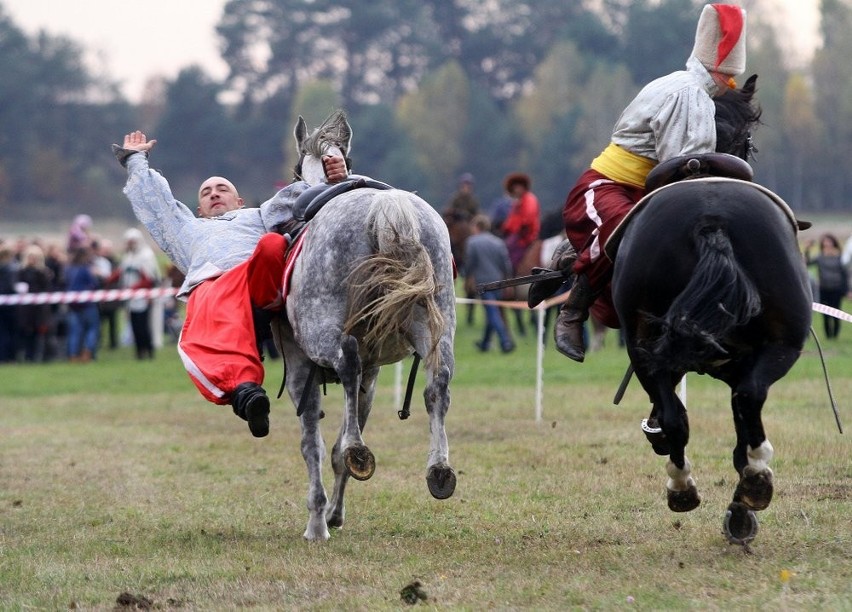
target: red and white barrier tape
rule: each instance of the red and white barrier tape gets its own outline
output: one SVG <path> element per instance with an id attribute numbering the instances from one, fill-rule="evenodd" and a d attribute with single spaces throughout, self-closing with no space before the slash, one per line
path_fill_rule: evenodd
<path id="1" fill-rule="evenodd" d="M 516 301 L 506 301 L 484 300 L 464 298 L 456 298 L 457 304 L 491 304 L 513 309 L 521 309 L 525 310 L 529 309 L 526 302 Z M 852 322 L 852 315 L 838 309 L 814 302 L 812 306 L 813 311 L 828 315 L 848 322 Z M 568 299 L 568 292 L 542 302 L 534 310 L 541 309 L 560 304 Z"/>
<path id="2" fill-rule="evenodd" d="M 13 305 L 106 302 L 145 298 L 154 298 L 172 296 L 178 293 L 178 288 L 150 288 L 148 289 L 118 289 L 83 291 L 10 294 L 0 295 L 0 306 Z M 504 307 L 520 309 L 528 309 L 527 303 L 519 301 L 501 301 L 497 302 L 463 298 L 457 298 L 457 304 L 472 304 L 491 303 Z M 813 310 L 852 323 L 852 315 L 838 309 L 814 302 L 812 306 Z M 536 308 L 538 309 L 559 304 L 567 299 L 567 293 L 545 301 Z"/>
<path id="3" fill-rule="evenodd" d="M 9 305 L 19 305 L 104 302 L 121 301 L 132 299 L 172 296 L 178 292 L 178 288 L 168 288 L 130 289 L 117 289 L 82 291 L 34 293 L 0 295 L 0 306 Z"/>
<path id="4" fill-rule="evenodd" d="M 852 322 L 852 316 L 844 311 L 815 302 L 812 306 L 814 311 L 834 317 L 848 322 Z"/>

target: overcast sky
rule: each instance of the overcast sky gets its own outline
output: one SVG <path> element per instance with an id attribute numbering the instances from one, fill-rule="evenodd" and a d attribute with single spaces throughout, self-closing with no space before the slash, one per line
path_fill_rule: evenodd
<path id="1" fill-rule="evenodd" d="M 215 26 L 221 15 L 226 0 L 0 0 L 13 22 L 30 36 L 41 28 L 54 35 L 63 34 L 84 46 L 88 64 L 98 73 L 105 73 L 122 84 L 124 93 L 133 101 L 137 102 L 148 77 L 161 75 L 172 79 L 183 68 L 194 63 L 200 64 L 214 77 L 223 78 L 228 71 L 219 56 Z"/>
<path id="2" fill-rule="evenodd" d="M 131 101 L 138 102 L 145 82 L 151 76 L 175 77 L 180 69 L 194 63 L 199 64 L 216 79 L 225 77 L 227 70 L 219 55 L 215 28 L 227 0 L 0 0 L 13 21 L 30 35 L 42 28 L 51 33 L 66 35 L 86 47 L 88 64 L 97 73 L 103 73 L 122 83 L 124 93 Z M 796 39 L 794 50 L 806 53 L 813 44 L 817 26 L 817 0 L 776 0 L 778 22 Z"/>

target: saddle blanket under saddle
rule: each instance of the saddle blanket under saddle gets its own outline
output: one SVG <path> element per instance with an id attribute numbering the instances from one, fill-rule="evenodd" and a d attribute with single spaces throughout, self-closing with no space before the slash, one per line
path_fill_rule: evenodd
<path id="1" fill-rule="evenodd" d="M 302 249 L 304 238 L 308 230 L 307 226 L 301 231 L 293 244 L 289 246 L 285 254 L 285 264 L 282 279 L 282 299 L 285 304 L 289 291 L 290 281 L 295 263 Z"/>
<path id="2" fill-rule="evenodd" d="M 614 261 L 621 241 L 629 223 L 657 194 L 669 188 L 684 184 L 684 180 L 670 183 L 658 188 L 644 196 L 624 217 L 612 233 L 604 246 L 605 254 L 610 260 Z M 760 184 L 733 178 L 723 177 L 703 177 L 699 178 L 689 179 L 689 182 L 719 182 L 738 183 L 758 190 L 762 192 L 783 211 L 790 221 L 795 231 L 806 228 L 802 222 L 797 221 L 794 213 L 788 204 L 777 194 Z"/>

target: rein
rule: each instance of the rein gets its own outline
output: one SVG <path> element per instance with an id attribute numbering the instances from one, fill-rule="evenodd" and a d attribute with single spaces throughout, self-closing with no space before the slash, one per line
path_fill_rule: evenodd
<path id="1" fill-rule="evenodd" d="M 832 389 L 829 378 L 826 364 L 820 343 L 813 327 L 810 328 L 811 334 L 816 344 L 822 367 L 830 402 L 838 429 L 840 434 L 842 434 L 843 430 L 839 414 L 839 412 Z"/>

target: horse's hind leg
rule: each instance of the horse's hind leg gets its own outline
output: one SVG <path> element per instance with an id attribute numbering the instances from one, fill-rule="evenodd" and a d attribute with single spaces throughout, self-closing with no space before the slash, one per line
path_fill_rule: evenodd
<path id="1" fill-rule="evenodd" d="M 767 398 L 769 387 L 787 373 L 798 358 L 799 350 L 794 347 L 776 346 L 763 351 L 757 359 L 754 368 L 733 388 L 732 406 L 737 438 L 737 444 L 733 453 L 734 466 L 741 478 L 734 495 L 733 502 L 741 502 L 753 510 L 762 510 L 769 506 L 773 493 L 773 475 L 769 465 L 773 455 L 773 448 L 766 436 L 761 417 L 762 408 Z"/>
<path id="2" fill-rule="evenodd" d="M 769 465 L 774 453 L 773 447 L 766 436 L 761 417 L 762 408 L 766 400 L 770 386 L 785 375 L 798 359 L 800 348 L 788 346 L 773 346 L 764 351 L 757 357 L 754 367 L 736 383 L 732 384 L 732 407 L 737 440 L 733 453 L 733 464 L 740 477 L 723 524 L 724 532 L 730 543 L 746 544 L 754 538 L 757 532 L 757 519 L 754 513 L 768 507 L 774 494 L 773 473 Z"/>
<path id="3" fill-rule="evenodd" d="M 358 351 L 358 342 L 354 337 L 347 335 L 342 336 L 340 356 L 335 365 L 335 369 L 339 376 L 344 390 L 345 400 L 345 413 L 342 428 L 336 445 L 342 455 L 344 463 L 350 475 L 357 480 L 367 480 L 372 476 L 375 470 L 375 460 L 372 453 L 363 442 L 360 422 L 358 400 L 362 377 L 361 368 L 361 361 Z"/>
<path id="4" fill-rule="evenodd" d="M 737 393 L 732 393 L 732 403 L 737 441 L 733 454 L 734 466 L 740 476 L 733 498 L 733 503 L 741 503 L 752 510 L 762 510 L 768 507 L 773 495 L 773 473 L 769 465 L 774 452 L 772 445 L 766 437 L 760 417 L 760 404 L 756 408 L 758 413 L 754 414 L 755 407 L 751 405 L 750 399 Z"/>
<path id="5" fill-rule="evenodd" d="M 335 477 L 335 481 L 331 499 L 328 505 L 326 513 L 326 522 L 329 527 L 342 527 L 345 519 L 345 506 L 344 499 L 345 489 L 349 476 L 349 471 L 343 459 L 340 447 L 340 438 L 332 448 L 331 462 Z M 379 371 L 379 367 L 367 369 L 363 374 L 358 399 L 358 413 L 359 429 L 363 431 L 370 413 L 375 392 L 375 384 Z"/>
<path id="6" fill-rule="evenodd" d="M 452 339 L 444 337 L 439 346 L 442 356 L 441 366 L 434 371 L 428 371 L 428 378 L 424 394 L 425 402 L 430 424 L 430 449 L 427 464 L 427 483 L 430 493 L 437 499 L 448 499 L 454 492 L 456 484 L 456 476 L 449 464 L 447 435 L 445 429 L 445 418 L 450 406 L 450 391 L 449 386 L 454 366 L 454 360 L 452 350 Z"/>
<path id="7" fill-rule="evenodd" d="M 646 377 L 637 369 L 637 375 L 648 393 L 654 405 L 654 410 L 669 446 L 669 460 L 666 467 L 668 477 L 667 486 L 667 502 L 670 510 L 677 512 L 691 511 L 700 505 L 701 499 L 692 475 L 691 464 L 686 456 L 685 451 L 689 436 L 689 425 L 685 407 L 674 392 L 675 376 L 661 375 Z"/>

